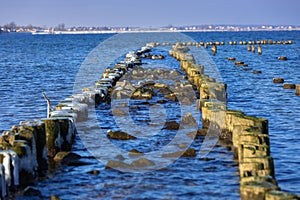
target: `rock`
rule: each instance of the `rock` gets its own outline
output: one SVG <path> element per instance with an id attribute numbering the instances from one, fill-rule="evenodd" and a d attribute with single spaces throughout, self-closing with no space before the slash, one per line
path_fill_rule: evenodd
<path id="1" fill-rule="evenodd" d="M 91 170 L 93 171 L 89 171 L 88 174 L 96 175 L 100 174 L 100 171 L 98 170 Z"/>
<path id="2" fill-rule="evenodd" d="M 54 161 L 59 162 L 63 162 L 61 161 L 67 162 L 73 160 L 77 160 L 81 158 L 81 156 L 75 153 L 70 152 L 66 152 L 62 151 L 63 152 L 58 152 L 53 159 Z"/>
<path id="3" fill-rule="evenodd" d="M 51 195 L 49 198 L 49 200 L 61 200 L 58 196 L 54 195 Z"/>
<path id="4" fill-rule="evenodd" d="M 294 84 L 284 84 L 283 87 L 285 89 L 295 89 L 296 87 L 296 85 Z"/>
<path id="5" fill-rule="evenodd" d="M 207 161 L 215 160 L 215 158 L 211 158 L 203 157 L 204 158 L 200 158 L 200 160 Z"/>
<path id="6" fill-rule="evenodd" d="M 208 131 L 208 129 L 206 128 L 201 129 L 197 130 L 196 134 L 195 131 L 193 132 L 188 133 L 188 136 L 192 138 L 196 138 L 200 136 L 201 137 L 206 136 L 206 135 Z"/>
<path id="7" fill-rule="evenodd" d="M 25 188 L 23 192 L 23 195 L 26 196 L 33 196 L 42 197 L 42 196 L 41 192 L 37 189 L 31 186 L 29 186 Z"/>
<path id="8" fill-rule="evenodd" d="M 190 126 L 198 126 L 198 124 L 196 120 L 194 118 L 190 112 L 189 112 L 182 118 L 181 122 L 182 124 Z"/>
<path id="9" fill-rule="evenodd" d="M 144 153 L 139 151 L 135 149 L 134 149 L 130 150 L 131 151 L 127 154 L 131 157 L 140 156 L 144 155 Z"/>
<path id="10" fill-rule="evenodd" d="M 162 154 L 163 159 L 164 158 L 167 157 L 181 157 L 179 156 L 184 157 L 196 157 L 196 153 L 195 149 L 191 148 L 188 149 L 184 151 L 180 151 L 172 153 Z"/>
<path id="11" fill-rule="evenodd" d="M 266 198 L 264 199 L 269 200 L 293 200 L 300 199 L 295 195 L 287 192 L 276 190 L 272 190 L 268 192 L 267 191 Z"/>
<path id="12" fill-rule="evenodd" d="M 123 110 L 120 108 L 115 108 L 115 110 L 114 108 L 112 112 L 114 116 L 128 116 L 128 113 L 127 113 Z"/>
<path id="13" fill-rule="evenodd" d="M 191 148 L 190 148 L 186 150 L 182 156 L 183 157 L 196 157 L 196 153 L 195 149 Z"/>
<path id="14" fill-rule="evenodd" d="M 128 169 L 132 167 L 126 163 L 119 161 L 113 160 L 109 160 L 111 161 L 108 161 L 105 167 L 105 169 L 120 169 L 124 168 L 122 169 Z"/>
<path id="15" fill-rule="evenodd" d="M 160 104 L 164 104 L 168 101 L 161 99 L 156 102 Z"/>
<path id="16" fill-rule="evenodd" d="M 123 140 L 132 140 L 136 139 L 136 137 L 128 134 L 124 132 L 120 131 L 114 131 L 114 132 L 110 130 L 107 131 L 107 135 L 110 139 Z"/>
<path id="17" fill-rule="evenodd" d="M 204 129 L 197 130 L 197 136 L 206 136 L 206 135 L 208 131 L 208 129 L 202 128 Z"/>
<path id="18" fill-rule="evenodd" d="M 255 70 L 254 69 L 253 74 L 262 74 L 262 71 Z"/>
<path id="19" fill-rule="evenodd" d="M 144 158 L 139 158 L 139 159 L 132 162 L 131 165 L 132 166 L 136 168 L 147 167 L 156 165 L 154 163 L 154 162 L 151 161 L 151 160 Z"/>
<path id="20" fill-rule="evenodd" d="M 278 57 L 278 61 L 279 60 L 285 61 L 288 60 L 287 57 L 283 56 Z"/>
<path id="21" fill-rule="evenodd" d="M 88 165 L 91 163 L 87 163 L 79 160 L 81 157 L 81 156 L 75 153 L 69 152 L 58 152 L 53 159 L 54 161 L 63 165 L 74 166 L 79 166 Z"/>
<path id="22" fill-rule="evenodd" d="M 121 161 L 124 161 L 126 159 L 121 155 L 117 155 L 115 158 Z"/>
<path id="23" fill-rule="evenodd" d="M 193 103 L 192 99 L 190 98 L 184 97 L 181 101 L 180 103 L 183 105 L 192 105 Z"/>
<path id="24" fill-rule="evenodd" d="M 170 100 L 168 101 L 172 101 L 177 102 L 178 100 L 175 94 L 167 94 L 169 95 L 165 95 L 164 98 Z"/>
<path id="25" fill-rule="evenodd" d="M 182 144 L 178 144 L 178 147 L 182 149 L 187 148 L 189 144 L 185 143 L 180 143 Z"/>
<path id="26" fill-rule="evenodd" d="M 284 79 L 282 78 L 273 78 L 273 83 L 284 83 Z"/>
<path id="27" fill-rule="evenodd" d="M 181 127 L 180 126 L 176 121 L 168 121 L 170 122 L 166 122 L 164 128 L 162 129 L 171 130 L 177 130 Z"/>
<path id="28" fill-rule="evenodd" d="M 157 89 L 164 88 L 168 88 L 168 85 L 161 83 L 155 83 L 154 86 L 154 88 L 159 88 Z"/>

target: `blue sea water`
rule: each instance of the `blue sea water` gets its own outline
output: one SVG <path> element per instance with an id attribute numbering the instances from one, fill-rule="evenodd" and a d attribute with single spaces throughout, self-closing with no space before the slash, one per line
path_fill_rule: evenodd
<path id="1" fill-rule="evenodd" d="M 300 75 L 299 32 L 251 32 L 185 33 L 196 41 L 226 41 L 226 46 L 218 46 L 218 53 L 214 56 L 207 50 L 218 70 L 220 75 L 219 80 L 227 83 L 228 101 L 228 108 L 242 110 L 247 114 L 267 118 L 269 122 L 269 130 L 271 145 L 271 153 L 275 163 L 276 177 L 281 189 L 290 192 L 300 193 L 300 148 L 298 144 L 300 128 L 299 97 L 295 95 L 295 90 L 284 90 L 281 85 L 273 84 L 272 79 L 276 77 L 282 77 L 289 83 L 299 83 Z M 239 199 L 239 184 L 238 169 L 232 158 L 232 153 L 224 147 L 219 145 L 208 155 L 215 160 L 206 161 L 188 158 L 180 158 L 170 166 L 164 169 L 144 174 L 138 174 L 124 173 L 112 170 L 104 170 L 104 165 L 91 158 L 86 158 L 90 165 L 78 167 L 71 167 L 61 168 L 50 174 L 49 178 L 36 184 L 38 188 L 46 198 L 54 193 L 63 199 L 127 198 L 132 199 L 136 198 L 181 199 Z M 76 74 L 85 58 L 99 43 L 112 36 L 112 34 L 92 35 L 41 35 L 19 34 L 0 34 L 0 125 L 0 130 L 6 130 L 23 120 L 46 117 L 46 103 L 42 96 L 44 90 L 55 105 L 61 100 L 72 94 L 73 86 Z M 282 40 L 293 40 L 293 45 L 263 45 L 263 55 L 254 54 L 247 51 L 247 46 L 236 45 L 232 46 L 228 45 L 229 41 L 254 41 L 263 39 Z M 228 57 L 233 57 L 248 64 L 251 70 L 244 70 L 225 59 Z M 74 151 L 82 155 L 90 156 L 78 137 L 74 146 Z M 95 169 L 101 170 L 97 176 L 86 173 Z M 289 61 L 278 61 L 277 56 L 287 56 Z M 201 141 L 199 140 L 193 144 L 194 148 L 199 148 Z M 263 74 L 253 74 L 252 70 L 260 70 Z M 209 64 L 205 61 L 199 62 L 205 66 Z M 209 74 L 210 70 L 207 66 L 204 71 Z"/>

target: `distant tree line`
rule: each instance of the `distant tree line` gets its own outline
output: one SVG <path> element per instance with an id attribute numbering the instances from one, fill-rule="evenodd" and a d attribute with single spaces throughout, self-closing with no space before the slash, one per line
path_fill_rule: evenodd
<path id="1" fill-rule="evenodd" d="M 28 31 L 33 30 L 40 30 L 47 29 L 47 28 L 39 26 L 35 26 L 31 24 L 25 25 L 27 26 L 21 25 L 23 26 L 18 25 L 14 22 L 10 22 L 10 23 L 5 24 L 1 26 L 0 24 L 0 30 L 4 31 L 5 32 L 16 32 L 18 30 Z M 60 23 L 56 27 L 52 28 L 57 31 L 62 31 L 66 30 L 65 25 L 64 23 Z"/>
<path id="2" fill-rule="evenodd" d="M 38 26 L 34 26 L 30 24 L 29 24 L 25 26 L 20 26 L 15 23 L 15 22 L 12 22 L 5 24 L 1 26 L 0 24 L 0 30 L 4 31 L 5 32 L 15 32 L 19 29 L 28 30 L 32 30 L 34 29 L 39 30 L 43 29 L 42 27 Z"/>

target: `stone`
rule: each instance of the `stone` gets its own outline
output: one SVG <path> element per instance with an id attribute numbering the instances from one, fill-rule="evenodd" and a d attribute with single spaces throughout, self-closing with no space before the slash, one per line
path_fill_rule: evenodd
<path id="1" fill-rule="evenodd" d="M 197 130 L 197 136 L 206 136 L 206 135 L 208 131 L 208 129 L 204 128 L 203 129 Z"/>
<path id="2" fill-rule="evenodd" d="M 121 161 L 124 161 L 125 160 L 124 156 L 123 156 L 119 154 L 119 156 L 118 154 L 115 158 Z"/>
<path id="3" fill-rule="evenodd" d="M 169 95 L 165 95 L 164 98 L 170 100 L 168 101 L 172 101 L 177 102 L 178 100 L 175 94 L 167 94 Z"/>
<path id="4" fill-rule="evenodd" d="M 166 121 L 164 128 L 162 129 L 171 130 L 177 130 L 181 127 L 180 126 L 176 121 L 168 121 L 167 123 Z"/>
<path id="5" fill-rule="evenodd" d="M 98 170 L 91 170 L 93 171 L 89 171 L 88 174 L 96 175 L 100 174 L 100 171 Z"/>
<path id="6" fill-rule="evenodd" d="M 156 101 L 158 102 L 156 103 L 163 104 L 167 103 L 167 101 L 163 99 L 161 99 Z"/>
<path id="7" fill-rule="evenodd" d="M 190 148 L 186 150 L 182 156 L 183 157 L 196 157 L 196 150 L 192 148 Z"/>
<path id="8" fill-rule="evenodd" d="M 112 112 L 114 116 L 128 116 L 128 113 L 127 113 L 123 110 L 120 108 L 115 108 L 115 110 L 114 108 Z"/>
<path id="9" fill-rule="evenodd" d="M 75 153 L 69 152 L 58 152 L 53 159 L 55 162 L 60 163 L 64 165 L 74 166 L 78 166 L 85 165 L 85 163 L 79 161 L 79 160 L 81 157 L 81 156 Z"/>
<path id="10" fill-rule="evenodd" d="M 153 162 L 150 160 L 146 158 L 139 158 L 139 159 L 132 162 L 131 165 L 131 166 L 135 168 L 139 168 L 153 166 L 155 165 L 154 162 Z"/>
<path id="11" fill-rule="evenodd" d="M 266 198 L 264 199 L 269 200 L 295 200 L 300 198 L 295 195 L 287 192 L 276 190 L 272 190 L 268 192 L 267 191 Z"/>
<path id="12" fill-rule="evenodd" d="M 136 139 L 136 137 L 128 134 L 129 133 L 127 133 L 120 131 L 114 131 L 108 130 L 107 133 L 108 138 L 112 139 L 121 140 L 132 140 Z"/>
<path id="13" fill-rule="evenodd" d="M 105 166 L 105 169 L 120 169 L 124 168 L 122 169 L 128 169 L 132 167 L 128 164 L 120 161 L 115 160 L 111 160 L 107 162 Z"/>
<path id="14" fill-rule="evenodd" d="M 182 144 L 178 144 L 178 147 L 182 149 L 183 149 L 187 148 L 189 144 L 185 143 L 180 143 Z"/>
<path id="15" fill-rule="evenodd" d="M 162 154 L 163 159 L 164 158 L 169 157 L 196 157 L 196 153 L 195 149 L 191 148 L 189 148 L 189 149 L 181 151 L 170 153 Z"/>
<path id="16" fill-rule="evenodd" d="M 131 157 L 141 156 L 145 154 L 144 153 L 139 151 L 135 149 L 133 149 L 129 151 L 128 155 Z"/>
<path id="17" fill-rule="evenodd" d="M 254 69 L 253 74 L 262 74 L 262 71 L 256 70 L 255 71 Z"/>
<path id="18" fill-rule="evenodd" d="M 56 195 L 51 195 L 49 198 L 49 200 L 62 200 Z"/>
<path id="19" fill-rule="evenodd" d="M 198 126 L 198 124 L 196 120 L 194 118 L 190 112 L 189 112 L 182 118 L 181 122 L 182 124 L 190 126 Z"/>

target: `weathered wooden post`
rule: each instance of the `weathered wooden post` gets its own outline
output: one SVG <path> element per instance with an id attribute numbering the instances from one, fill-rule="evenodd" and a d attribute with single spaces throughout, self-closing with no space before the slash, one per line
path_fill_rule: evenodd
<path id="1" fill-rule="evenodd" d="M 297 84 L 296 87 L 296 95 L 299 96 L 300 96 L 300 84 Z"/>
<path id="2" fill-rule="evenodd" d="M 261 55 L 262 55 L 262 48 L 259 44 L 258 46 L 258 54 Z"/>

